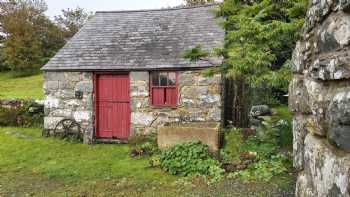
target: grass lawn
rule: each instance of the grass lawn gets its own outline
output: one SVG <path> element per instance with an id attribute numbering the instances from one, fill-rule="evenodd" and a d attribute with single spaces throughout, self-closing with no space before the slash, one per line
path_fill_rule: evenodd
<path id="1" fill-rule="evenodd" d="M 41 99 L 44 97 L 43 92 L 43 78 L 42 74 L 26 77 L 20 77 L 16 78 L 12 77 L 9 73 L 5 72 L 0 72 L 0 99 Z"/>
<path id="2" fill-rule="evenodd" d="M 7 196 L 248 196 L 275 196 L 275 194 L 287 191 L 284 196 L 293 196 L 294 184 L 290 177 L 280 177 L 269 183 L 242 183 L 237 180 L 224 180 L 219 185 L 208 186 L 202 182 L 193 180 L 191 185 L 184 184 L 180 177 L 171 176 L 158 169 L 148 168 L 148 158 L 131 159 L 128 155 L 128 145 L 88 145 L 41 137 L 40 129 L 8 128 L 0 128 L 0 197 Z"/>

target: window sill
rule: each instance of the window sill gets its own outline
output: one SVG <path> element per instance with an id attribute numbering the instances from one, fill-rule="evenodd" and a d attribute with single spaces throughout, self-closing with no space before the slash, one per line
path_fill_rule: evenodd
<path id="1" fill-rule="evenodd" d="M 154 109 L 177 109 L 177 106 L 157 106 L 151 105 L 151 108 Z"/>

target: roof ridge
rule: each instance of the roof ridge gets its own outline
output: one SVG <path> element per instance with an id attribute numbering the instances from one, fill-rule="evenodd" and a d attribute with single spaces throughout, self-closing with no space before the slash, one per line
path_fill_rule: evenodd
<path id="1" fill-rule="evenodd" d="M 162 11 L 177 10 L 188 9 L 192 9 L 204 7 L 209 7 L 213 6 L 218 5 L 221 3 L 219 2 L 214 2 L 216 3 L 211 3 L 203 5 L 194 6 L 186 7 L 179 7 L 169 8 L 153 9 L 149 9 L 131 10 L 124 10 L 106 11 L 96 11 L 96 13 L 121 13 L 138 12 L 143 12 L 158 11 Z"/>

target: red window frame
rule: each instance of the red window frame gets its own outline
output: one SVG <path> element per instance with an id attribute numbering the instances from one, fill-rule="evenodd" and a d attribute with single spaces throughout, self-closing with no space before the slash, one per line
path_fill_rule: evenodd
<path id="1" fill-rule="evenodd" d="M 177 71 L 152 71 L 149 73 L 150 79 L 150 83 L 149 81 L 150 87 L 150 102 L 151 106 L 158 108 L 176 108 L 178 104 L 178 97 L 179 87 L 178 89 L 179 83 L 179 75 Z M 153 75 L 157 73 L 167 73 L 167 77 L 169 78 L 169 74 L 171 73 L 175 73 L 175 80 L 176 80 L 174 85 L 165 85 L 167 86 L 161 85 L 154 85 L 153 82 Z M 154 101 L 154 93 L 153 95 L 154 89 L 162 89 L 164 90 L 164 94 L 163 97 L 164 103 L 162 104 L 155 104 Z M 167 90 L 171 90 L 175 91 L 175 95 L 173 95 L 175 98 L 173 102 L 167 103 L 167 98 L 169 98 L 166 94 Z M 168 81 L 167 84 L 169 84 L 169 80 L 166 81 Z"/>

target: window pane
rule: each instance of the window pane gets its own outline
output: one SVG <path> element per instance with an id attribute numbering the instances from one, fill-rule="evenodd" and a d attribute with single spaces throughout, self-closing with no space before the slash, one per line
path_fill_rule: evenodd
<path id="1" fill-rule="evenodd" d="M 168 82 L 167 77 L 168 79 L 167 74 L 166 72 L 161 72 L 160 75 L 160 86 L 167 86 L 168 85 L 167 80 Z"/>
<path id="2" fill-rule="evenodd" d="M 171 86 L 175 86 L 176 84 L 176 73 L 174 72 L 169 72 L 168 76 L 169 84 L 167 85 Z"/>
<path id="3" fill-rule="evenodd" d="M 159 72 L 152 72 L 152 85 L 155 86 L 159 86 Z"/>

